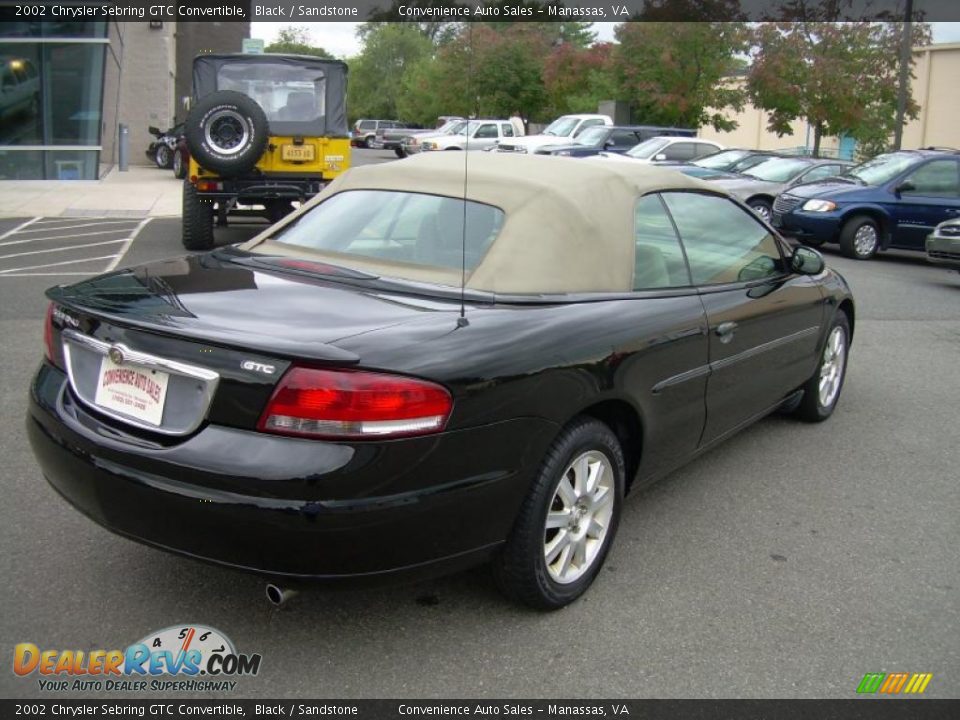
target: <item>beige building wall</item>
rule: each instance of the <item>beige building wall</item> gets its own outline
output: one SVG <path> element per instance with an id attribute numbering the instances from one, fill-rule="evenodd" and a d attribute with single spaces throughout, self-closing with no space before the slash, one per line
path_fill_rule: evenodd
<path id="1" fill-rule="evenodd" d="M 902 144 L 903 148 L 914 148 L 932 146 L 960 148 L 960 42 L 930 46 L 913 50 L 916 63 L 914 69 L 915 79 L 912 84 L 913 97 L 921 108 L 919 117 L 905 125 Z"/>
<path id="2" fill-rule="evenodd" d="M 960 147 L 960 43 L 935 45 L 914 49 L 915 64 L 914 69 L 915 78 L 911 85 L 913 97 L 921 109 L 919 118 L 905 125 L 902 148 L 916 148 L 930 146 Z M 737 121 L 739 126 L 731 132 L 718 132 L 708 126 L 701 128 L 700 136 L 720 143 L 728 147 L 740 147 L 770 150 L 789 149 L 806 146 L 812 147 L 813 140 L 812 131 L 803 120 L 793 124 L 793 134 L 779 137 L 767 129 L 767 113 L 749 104 L 739 113 L 727 116 Z M 835 137 L 823 137 L 821 145 L 827 155 L 839 148 L 839 140 Z"/>
<path id="3" fill-rule="evenodd" d="M 175 65 L 175 22 L 164 22 L 161 28 L 150 28 L 148 23 L 118 23 L 122 30 L 122 44 L 125 50 L 121 65 L 117 123 L 125 123 L 129 128 L 129 161 L 132 166 L 150 164 L 145 154 L 146 149 L 153 138 L 146 129 L 153 124 L 164 131 L 173 124 Z"/>

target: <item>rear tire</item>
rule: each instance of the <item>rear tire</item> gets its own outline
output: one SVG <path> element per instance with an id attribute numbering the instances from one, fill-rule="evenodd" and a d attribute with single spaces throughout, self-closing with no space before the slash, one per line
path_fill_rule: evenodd
<path id="1" fill-rule="evenodd" d="M 508 540 L 493 563 L 494 578 L 501 591 L 510 598 L 537 609 L 554 610 L 571 603 L 586 591 L 600 570 L 616 534 L 624 492 L 625 462 L 619 442 L 608 426 L 596 419 L 582 417 L 574 420 L 553 442 L 521 508 Z"/>
<path id="2" fill-rule="evenodd" d="M 179 149 L 175 149 L 174 154 L 172 168 L 175 178 L 180 179 L 185 179 L 187 172 L 187 164 L 184 160 L 182 151 Z"/>
<path id="3" fill-rule="evenodd" d="M 839 400 L 845 378 L 850 342 L 850 330 L 848 317 L 842 310 L 838 310 L 830 330 L 815 373 L 803 386 L 803 395 L 794 413 L 799 418 L 807 422 L 822 422 L 831 416 Z"/>
<path id="4" fill-rule="evenodd" d="M 201 198 L 194 185 L 189 182 L 184 182 L 183 192 L 182 219 L 182 244 L 187 250 L 200 251 L 212 249 L 214 245 L 214 235 L 213 230 L 214 212 L 213 203 Z"/>
<path id="5" fill-rule="evenodd" d="M 858 260 L 867 260 L 872 258 L 880 248 L 880 229 L 877 223 L 872 217 L 865 215 L 859 215 L 853 217 L 845 223 L 841 231 L 839 240 L 840 248 L 845 256 Z"/>

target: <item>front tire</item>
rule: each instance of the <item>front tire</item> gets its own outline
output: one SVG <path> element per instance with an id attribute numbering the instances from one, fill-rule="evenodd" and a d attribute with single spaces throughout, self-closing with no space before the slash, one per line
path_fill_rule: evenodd
<path id="1" fill-rule="evenodd" d="M 843 226 L 839 240 L 840 247 L 843 253 L 848 257 L 859 260 L 867 260 L 872 258 L 880 248 L 880 231 L 879 226 L 873 218 L 865 215 L 860 215 L 852 218 Z"/>
<path id="2" fill-rule="evenodd" d="M 187 180 L 183 188 L 182 221 L 182 244 L 187 250 L 200 251 L 212 249 L 214 245 L 213 223 L 214 219 L 214 210 L 212 202 L 200 198 L 195 186 Z"/>
<path id="3" fill-rule="evenodd" d="M 158 168 L 163 169 L 168 169 L 172 166 L 173 158 L 170 148 L 161 142 L 156 145 L 154 156 L 154 161 Z"/>
<path id="4" fill-rule="evenodd" d="M 838 310 L 824 347 L 815 373 L 804 385 L 802 398 L 795 412 L 796 417 L 808 422 L 822 422 L 831 416 L 838 402 L 845 378 L 850 342 L 850 329 L 848 317 L 842 310 Z"/>
<path id="5" fill-rule="evenodd" d="M 748 202 L 748 206 L 765 222 L 769 224 L 772 219 L 772 206 L 770 202 L 760 198 L 752 199 Z"/>
<path id="6" fill-rule="evenodd" d="M 625 462 L 618 439 L 606 424 L 592 418 L 583 417 L 577 419 L 562 432 L 550 447 L 504 547 L 493 563 L 494 578 L 502 592 L 510 598 L 537 609 L 554 610 L 571 603 L 588 589 L 601 568 L 617 531 L 625 485 Z"/>

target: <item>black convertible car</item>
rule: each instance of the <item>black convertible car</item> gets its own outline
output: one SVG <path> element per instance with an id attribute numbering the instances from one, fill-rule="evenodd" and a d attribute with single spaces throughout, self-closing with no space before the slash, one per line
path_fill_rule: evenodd
<path id="1" fill-rule="evenodd" d="M 787 408 L 809 422 L 826 419 L 837 405 L 854 327 L 854 305 L 846 282 L 809 247 L 793 250 L 749 209 L 707 184 L 672 171 L 631 163 L 581 166 L 561 159 L 488 154 L 470 157 L 466 181 L 463 154 L 430 153 L 413 159 L 352 169 L 300 210 L 244 245 L 123 270 L 49 291 L 45 358 L 33 381 L 27 427 L 37 460 L 51 485 L 79 510 L 114 532 L 166 550 L 279 578 L 356 579 L 425 576 L 490 561 L 505 593 L 534 607 L 558 608 L 578 597 L 593 581 L 614 539 L 625 493 L 655 480 L 771 411 Z"/>

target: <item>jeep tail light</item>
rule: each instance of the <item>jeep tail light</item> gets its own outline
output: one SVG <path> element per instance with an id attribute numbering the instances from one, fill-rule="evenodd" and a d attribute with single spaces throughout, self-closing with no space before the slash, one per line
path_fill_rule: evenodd
<path id="1" fill-rule="evenodd" d="M 444 428 L 452 408 L 452 398 L 446 389 L 434 383 L 405 377 L 371 372 L 347 370 L 329 370 L 293 367 L 281 379 L 258 423 L 258 430 L 285 435 L 341 439 L 406 437 L 439 432 Z"/>

